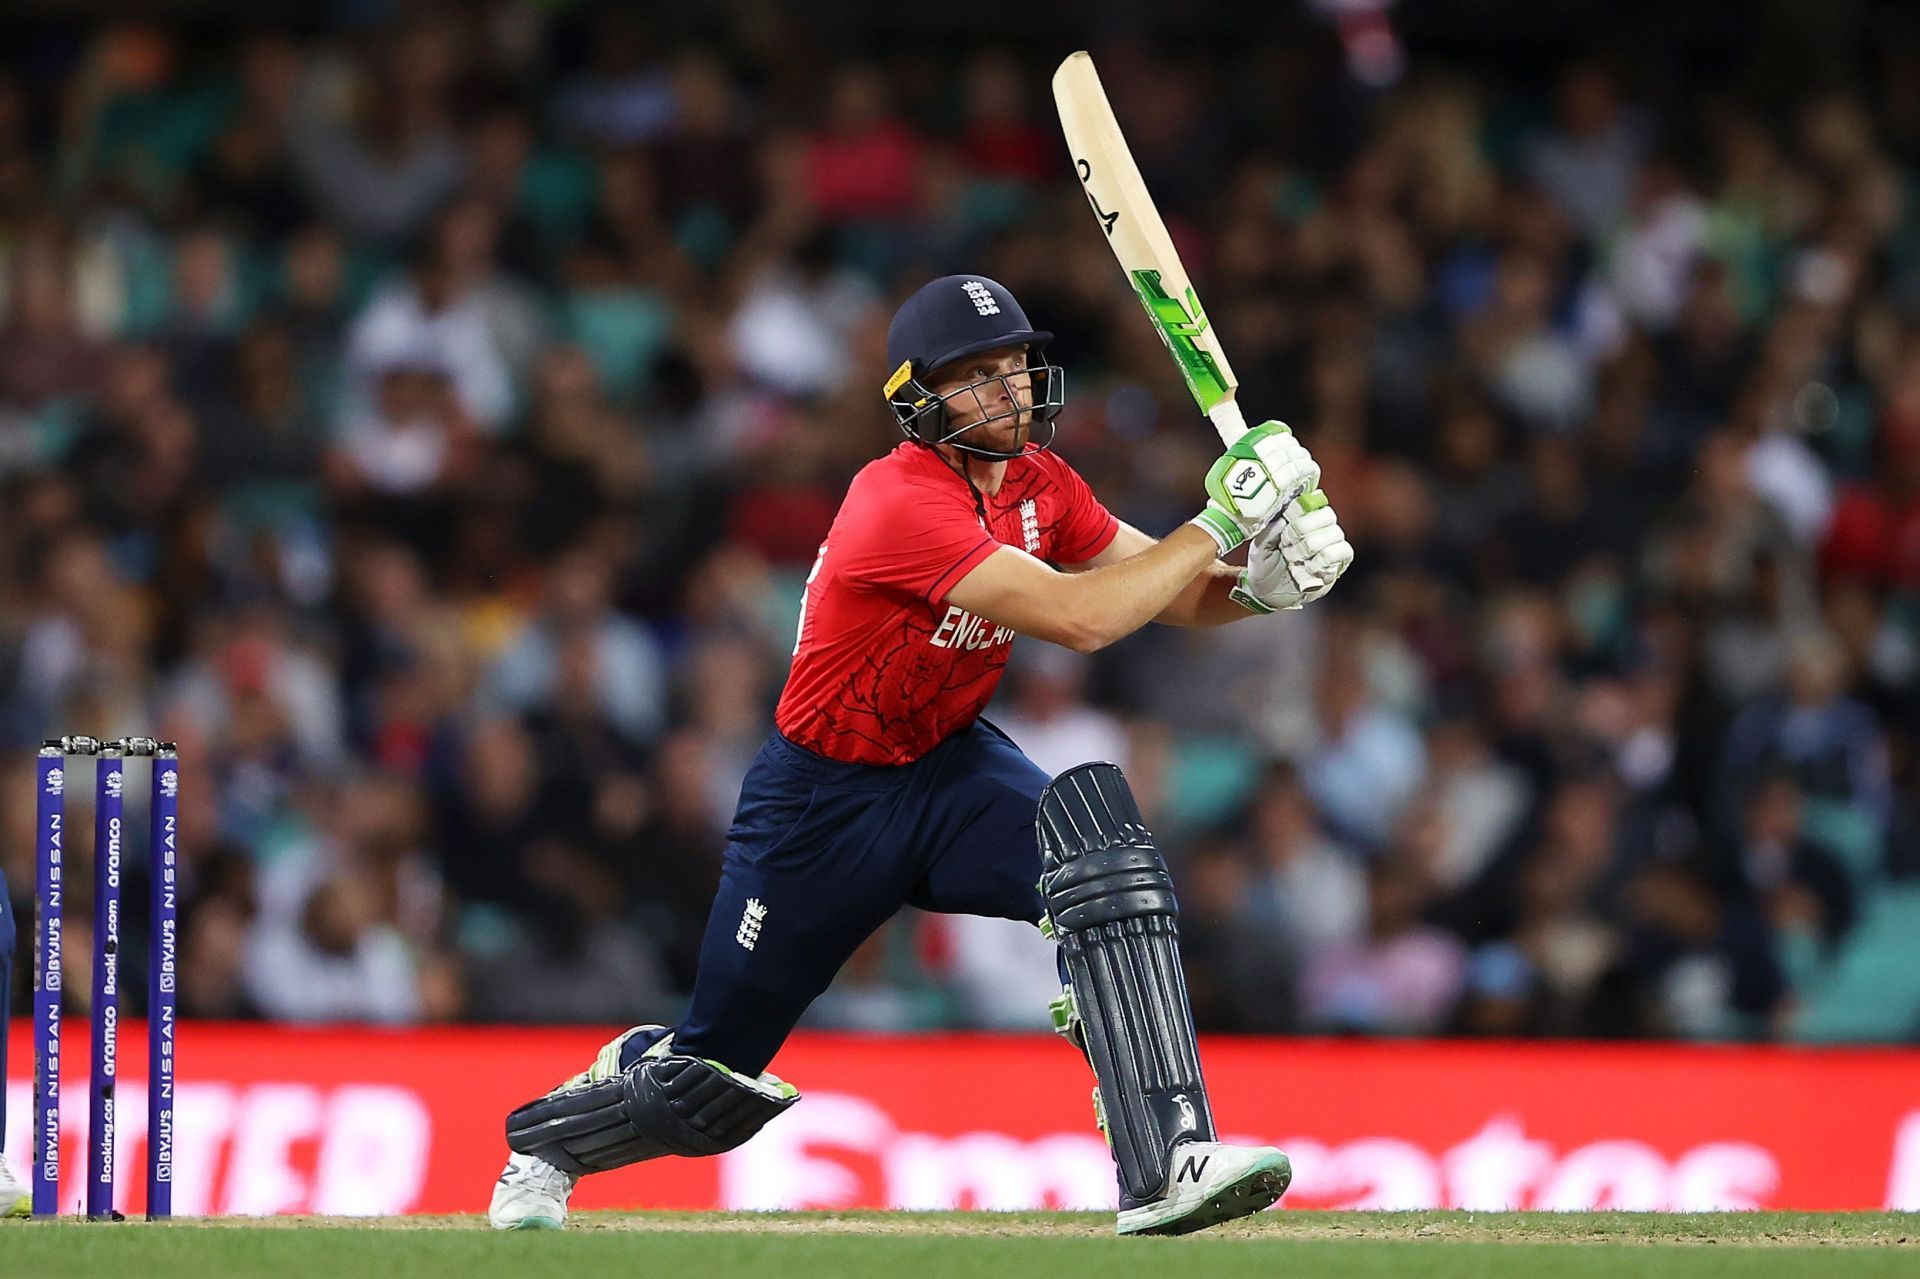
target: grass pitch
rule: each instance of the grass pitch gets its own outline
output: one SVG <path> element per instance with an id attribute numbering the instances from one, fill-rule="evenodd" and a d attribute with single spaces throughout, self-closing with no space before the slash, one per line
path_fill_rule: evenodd
<path id="1" fill-rule="evenodd" d="M 166 1223 L 0 1222 L 0 1273 L 43 1279 L 152 1276 L 410 1279 L 432 1277 L 538 1279 L 657 1273 L 773 1279 L 883 1275 L 916 1279 L 1008 1279 L 1027 1273 L 1053 1279 L 1143 1273 L 1204 1275 L 1498 1279 L 1582 1279 L 1587 1276 L 1699 1279 L 1715 1276 L 1920 1276 L 1920 1214 L 1353 1213 L 1280 1212 L 1179 1239 L 1117 1239 L 1109 1215 L 1073 1213 L 859 1213 L 755 1214 L 590 1212 L 576 1215 L 565 1232 L 496 1234 L 479 1216 L 354 1220 L 322 1218 L 212 1219 Z"/>

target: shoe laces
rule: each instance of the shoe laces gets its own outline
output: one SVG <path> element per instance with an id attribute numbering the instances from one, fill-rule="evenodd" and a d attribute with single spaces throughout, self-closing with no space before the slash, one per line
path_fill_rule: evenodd
<path id="1" fill-rule="evenodd" d="M 577 1179 L 556 1166 L 535 1156 L 528 1156 L 515 1168 L 513 1179 L 516 1183 L 541 1192 L 551 1192 L 557 1187 L 563 1195 L 569 1194 Z"/>

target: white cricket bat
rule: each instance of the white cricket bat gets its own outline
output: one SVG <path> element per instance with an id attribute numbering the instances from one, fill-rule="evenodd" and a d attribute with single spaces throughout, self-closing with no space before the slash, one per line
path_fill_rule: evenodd
<path id="1" fill-rule="evenodd" d="M 1114 252 L 1154 326 L 1173 355 L 1193 397 L 1229 446 L 1249 429 L 1236 402 L 1237 380 L 1200 304 L 1125 141 L 1089 54 L 1083 50 L 1066 57 L 1053 76 L 1052 86 L 1065 137 L 1085 192 Z"/>

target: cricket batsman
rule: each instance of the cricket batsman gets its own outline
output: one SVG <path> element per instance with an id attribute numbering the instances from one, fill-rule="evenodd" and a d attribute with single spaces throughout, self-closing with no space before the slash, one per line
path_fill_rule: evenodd
<path id="1" fill-rule="evenodd" d="M 1200 513 L 1159 542 L 1115 518 L 1051 446 L 1065 378 L 1010 291 L 982 275 L 935 279 L 903 303 L 889 327 L 886 396 L 906 440 L 856 475 L 809 575 L 793 655 L 771 735 L 745 776 L 688 1011 L 678 1026 L 635 1026 L 609 1042 L 586 1070 L 506 1118 L 511 1157 L 493 1192 L 489 1218 L 497 1229 L 560 1228 L 579 1176 L 666 1155 L 717 1155 L 741 1145 L 801 1095 L 766 1069 L 798 1020 L 861 943 L 903 906 L 1033 921 L 1058 943 L 1064 992 L 1054 1005 L 1055 1027 L 1085 1054 L 1096 1077 L 1095 1108 L 1118 1168 L 1120 1234 L 1180 1234 L 1263 1210 L 1284 1192 L 1292 1172 L 1281 1151 L 1218 1142 L 1180 965 L 1172 879 L 1119 768 L 1090 762 L 1051 779 L 981 714 L 998 684 L 1016 634 L 1092 652 L 1152 622 L 1206 627 L 1307 604 L 1327 592 L 1352 560 L 1352 549 L 1318 486 L 1319 467 L 1283 423 L 1269 421 L 1244 434 L 1210 470 Z M 1250 542 L 1244 570 L 1219 561 Z"/>

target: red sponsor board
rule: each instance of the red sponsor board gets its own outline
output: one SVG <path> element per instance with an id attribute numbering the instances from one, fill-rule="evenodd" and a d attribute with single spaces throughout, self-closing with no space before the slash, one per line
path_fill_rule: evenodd
<path id="1" fill-rule="evenodd" d="M 1220 1039 L 1208 1042 L 1203 1055 L 1223 1137 L 1281 1144 L 1297 1168 L 1288 1207 L 1427 1207 L 1920 1209 L 1920 1051 Z M 506 1152 L 501 1135 L 505 1111 L 584 1066 L 609 1032 L 590 1029 L 321 1030 L 187 1023 L 181 1027 L 175 1201 L 179 1213 L 454 1213 L 483 1209 Z M 759 1208 L 1108 1206 L 1112 1173 L 1088 1108 L 1090 1077 L 1078 1057 L 1052 1037 L 947 1036 L 912 1038 L 799 1035 L 775 1063 L 805 1099 L 741 1150 L 711 1161 L 667 1159 L 586 1180 L 574 1199 L 580 1207 Z M 144 1026 L 122 1026 L 120 1201 L 131 1212 L 145 1202 Z M 63 1204 L 80 1198 L 86 1117 L 86 1022 L 70 1018 L 64 1047 Z M 13 1023 L 5 1148 L 17 1174 L 27 1172 L 31 1115 L 28 1023 Z"/>

